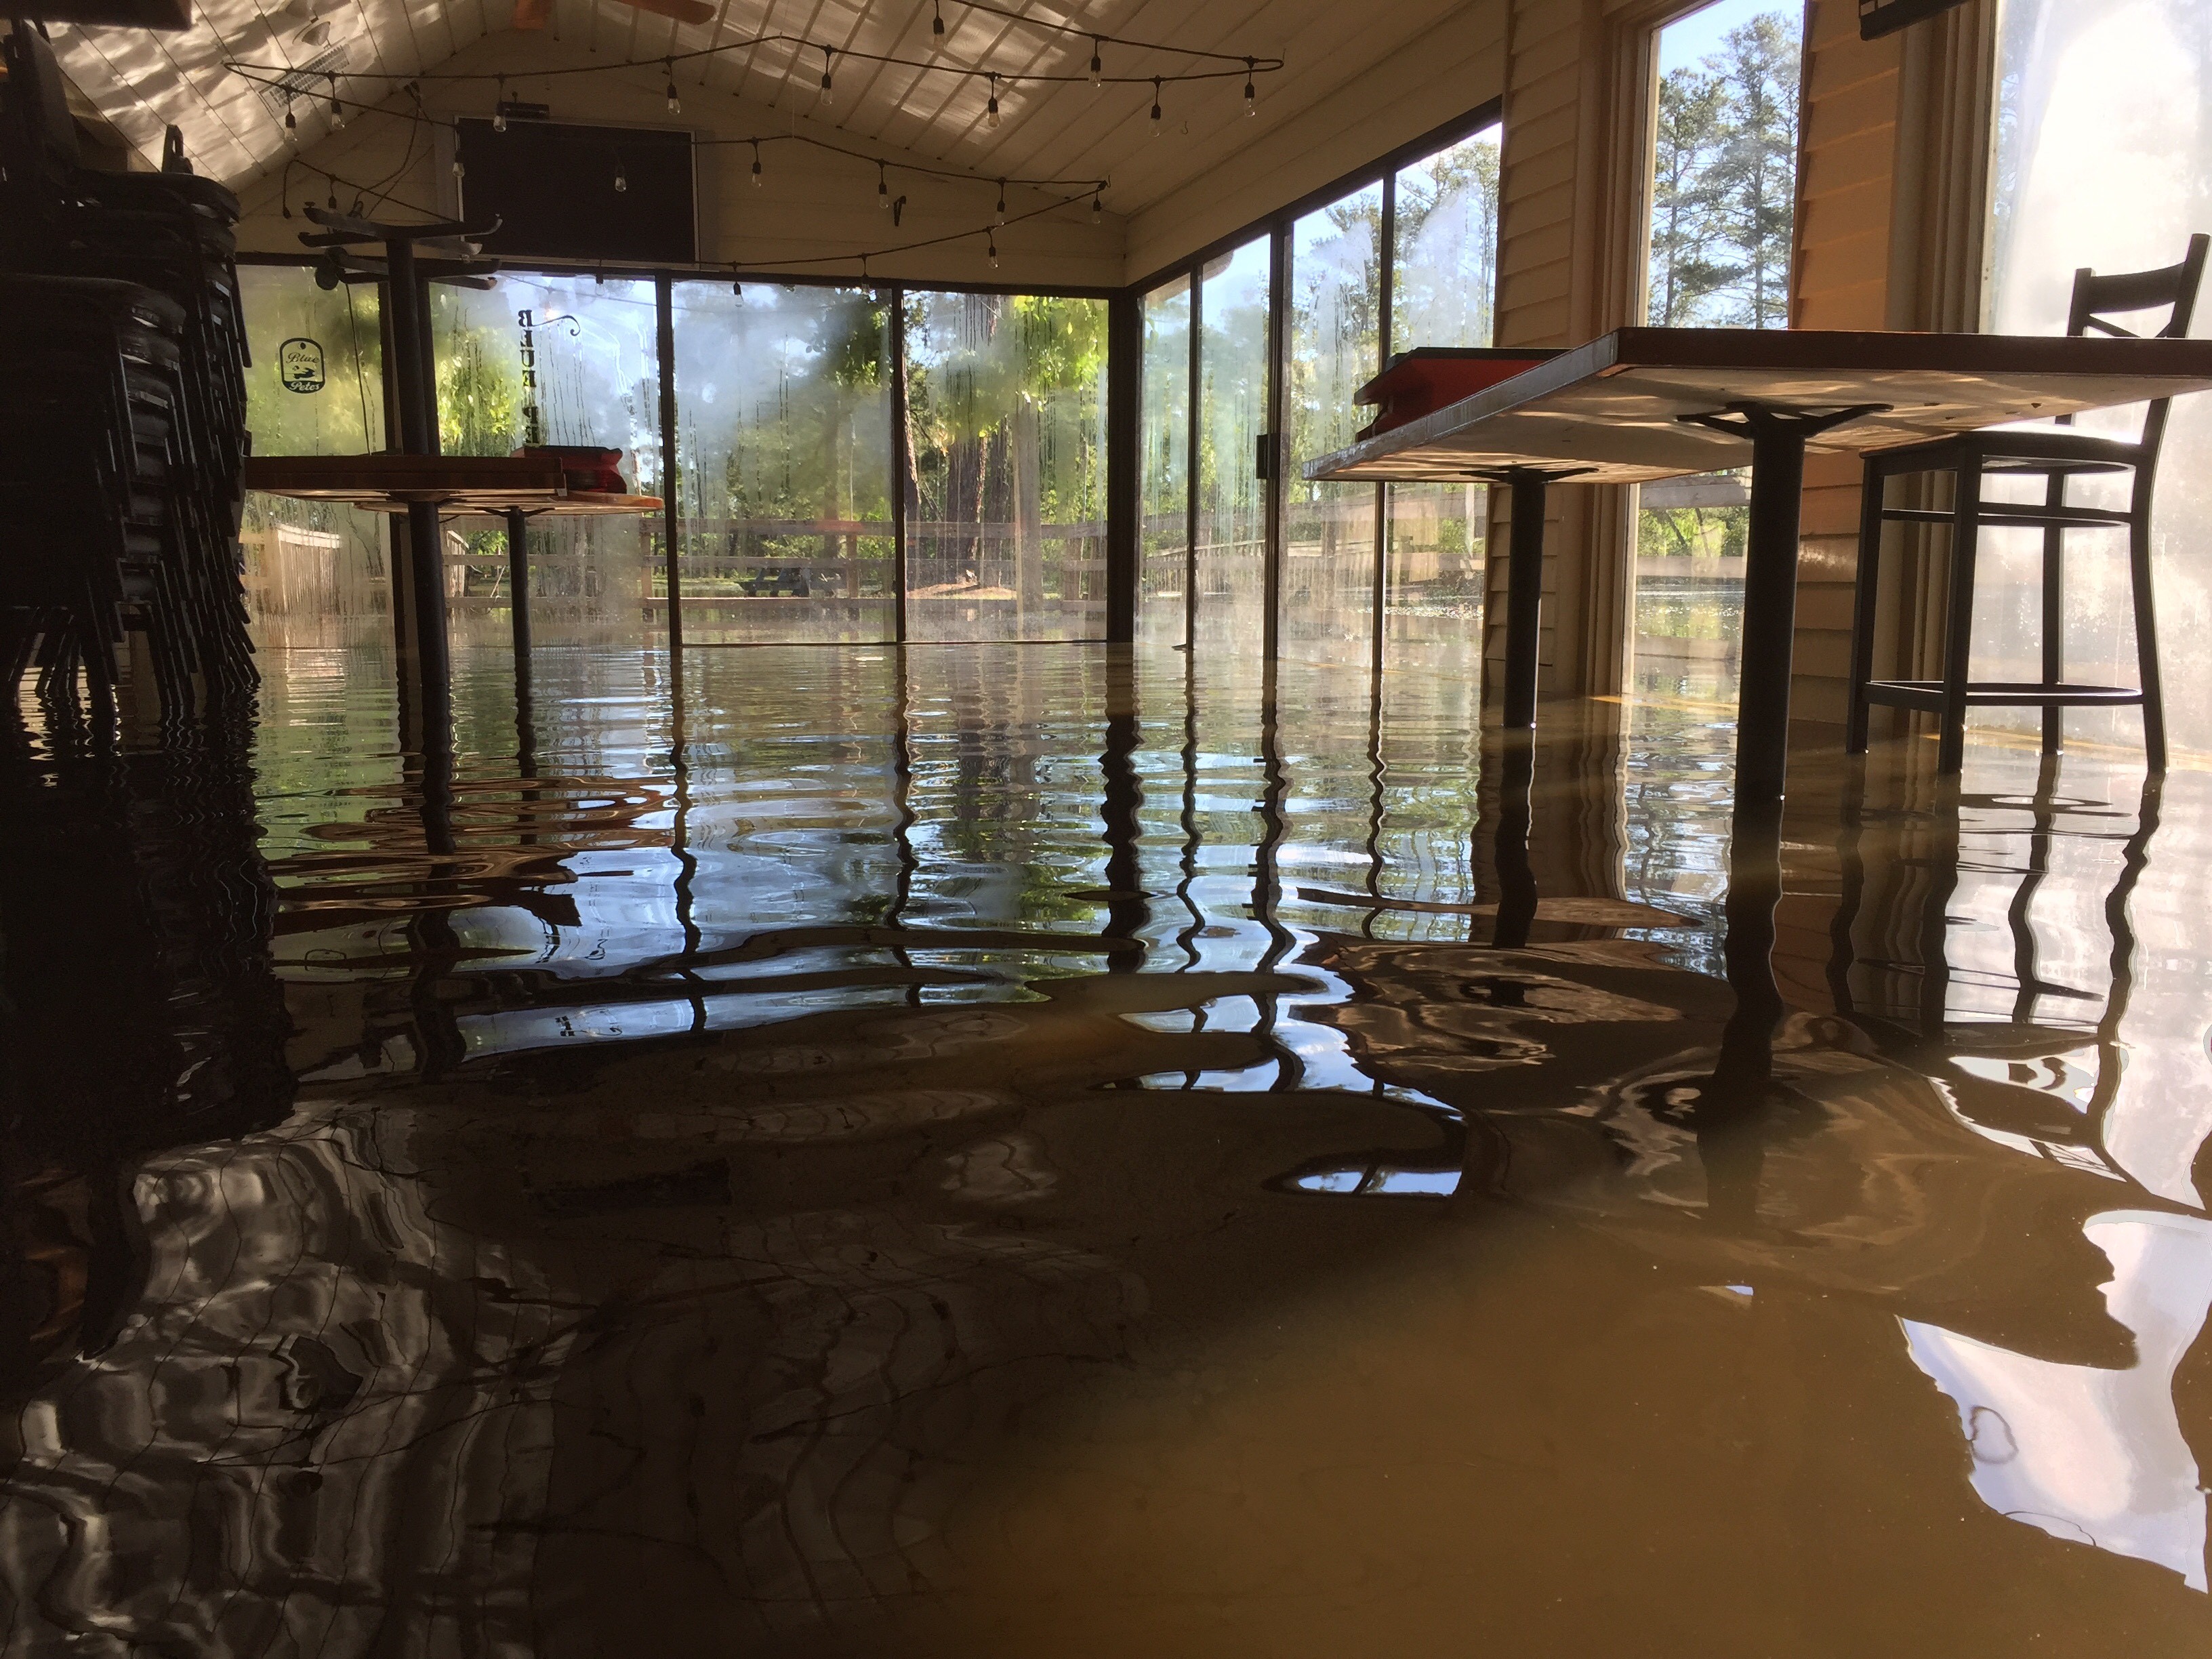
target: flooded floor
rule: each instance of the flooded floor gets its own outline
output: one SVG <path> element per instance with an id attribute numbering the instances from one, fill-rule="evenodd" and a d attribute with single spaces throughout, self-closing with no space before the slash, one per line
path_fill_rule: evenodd
<path id="1" fill-rule="evenodd" d="M 0 797 L 9 1109 L 0 1590 L 8 1655 L 1431 1656 L 2201 1655 L 2209 1650 L 2204 1457 L 2212 1452 L 2212 773 L 2179 770 L 2153 791 L 2130 755 L 1973 744 L 1961 789 L 1936 787 L 1931 741 L 1800 757 L 1779 826 L 1730 826 L 1730 730 L 1704 709 L 1601 702 L 1546 707 L 1532 785 L 1454 678 L 1283 667 L 1278 681 L 1100 647 L 701 650 L 687 663 L 680 764 L 665 659 L 627 650 L 544 649 L 520 712 L 505 653 L 463 653 L 452 761 L 401 753 L 389 659 L 374 648 L 270 652 L 256 744 L 9 763 Z"/>

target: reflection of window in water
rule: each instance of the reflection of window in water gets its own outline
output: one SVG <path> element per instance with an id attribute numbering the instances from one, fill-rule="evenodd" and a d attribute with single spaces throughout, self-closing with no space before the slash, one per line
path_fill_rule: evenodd
<path id="1" fill-rule="evenodd" d="M 1463 1172 L 1457 1168 L 1437 1170 L 1369 1165 L 1309 1170 L 1291 1178 L 1285 1184 L 1297 1191 L 1336 1194 L 1434 1197 L 1448 1197 L 1456 1192 Z"/>
<path id="2" fill-rule="evenodd" d="M 2199 1592 L 2207 1590 L 2205 1498 L 2196 1459 L 2180 1428 L 2172 1391 L 2176 1367 L 2202 1330 L 2212 1297 L 2212 1225 L 2199 1218 L 2149 1212 L 2114 1212 L 2091 1218 L 2083 1231 L 2112 1263 L 2113 1275 L 2103 1289 L 2108 1312 L 2136 1339 L 2136 1363 L 2124 1370 L 2059 1363 L 1999 1347 L 1930 1325 L 1901 1321 L 1912 1359 L 1958 1407 L 1977 1495 L 1996 1512 L 2060 1538 L 2168 1567 Z"/>

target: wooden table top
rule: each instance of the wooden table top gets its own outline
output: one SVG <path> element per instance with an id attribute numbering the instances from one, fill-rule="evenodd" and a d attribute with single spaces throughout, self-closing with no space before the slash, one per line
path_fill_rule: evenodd
<path id="1" fill-rule="evenodd" d="M 1863 453 L 1997 425 L 2212 389 L 2212 341 L 1790 330 L 1626 328 L 1600 337 L 1437 412 L 1306 465 L 1303 474 L 1312 480 L 1455 481 L 1516 465 L 1589 468 L 1575 482 L 1630 483 L 1745 465 L 1752 447 L 1745 437 L 1682 422 L 1681 416 L 1710 413 L 1739 399 L 1823 409 L 1874 403 L 1893 406 L 1815 436 L 1811 449 Z"/>
<path id="2" fill-rule="evenodd" d="M 660 497 L 572 490 L 562 470 L 537 459 L 509 457 L 422 457 L 380 453 L 360 455 L 248 457 L 242 479 L 246 489 L 305 500 L 331 501 L 374 511 L 403 512 L 414 504 L 428 503 L 450 514 L 503 514 L 510 511 L 565 515 L 651 514 L 663 508 Z"/>

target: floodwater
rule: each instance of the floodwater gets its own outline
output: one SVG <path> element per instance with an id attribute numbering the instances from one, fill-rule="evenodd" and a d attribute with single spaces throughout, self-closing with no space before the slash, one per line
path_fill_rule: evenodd
<path id="1" fill-rule="evenodd" d="M 664 658 L 586 647 L 544 649 L 520 720 L 505 653 L 461 653 L 453 759 L 401 753 L 388 659 L 373 647 L 271 651 L 256 744 L 11 761 L 0 796 L 9 1088 L 0 1650 L 10 1655 L 1435 1656 L 2201 1655 L 2210 1650 L 2204 1468 L 2211 1451 L 2212 1132 L 2212 774 L 2180 770 L 2151 791 L 2130 756 L 1974 744 L 1960 790 L 1935 786 L 1930 742 L 1799 757 L 1786 816 L 1730 834 L 1729 729 L 1705 709 L 1612 703 L 1547 706 L 1531 787 L 1456 679 L 1285 667 L 1279 677 L 1085 647 L 701 650 L 687 664 L 680 765 Z"/>

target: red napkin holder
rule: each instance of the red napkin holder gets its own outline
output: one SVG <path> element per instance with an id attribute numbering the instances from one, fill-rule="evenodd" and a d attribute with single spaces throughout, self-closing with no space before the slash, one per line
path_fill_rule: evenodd
<path id="1" fill-rule="evenodd" d="M 623 453 L 620 449 L 586 446 L 526 446 L 514 451 L 514 456 L 553 463 L 563 472 L 568 491 L 622 495 L 631 493 L 617 466 Z"/>
<path id="2" fill-rule="evenodd" d="M 1354 393 L 1357 404 L 1377 407 L 1376 417 L 1356 435 L 1360 441 L 1407 424 L 1483 391 L 1559 354 L 1558 349 L 1541 348 L 1449 348 L 1429 347 L 1394 354 L 1382 372 Z"/>

